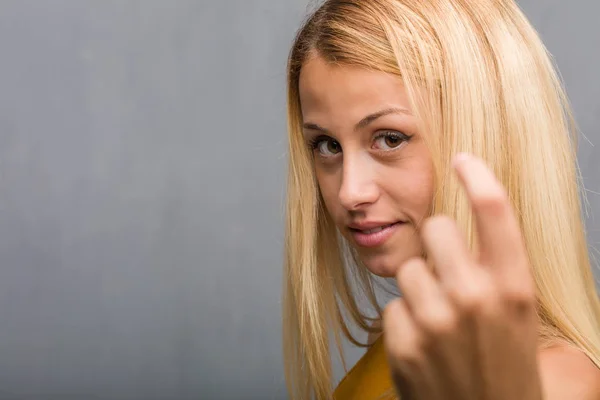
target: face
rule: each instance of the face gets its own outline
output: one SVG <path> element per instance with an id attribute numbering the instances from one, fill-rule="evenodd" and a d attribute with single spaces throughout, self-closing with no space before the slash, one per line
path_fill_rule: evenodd
<path id="1" fill-rule="evenodd" d="M 431 158 L 417 126 L 417 120 L 412 114 L 406 91 L 399 77 L 388 74 L 355 67 L 331 65 L 316 55 L 302 66 L 299 85 L 305 137 L 314 154 L 314 165 L 319 186 L 326 208 L 341 233 L 357 251 L 361 260 L 372 273 L 386 277 L 394 276 L 398 267 L 407 259 L 423 254 L 418 233 L 419 224 L 428 216 L 433 196 L 433 172 Z"/>

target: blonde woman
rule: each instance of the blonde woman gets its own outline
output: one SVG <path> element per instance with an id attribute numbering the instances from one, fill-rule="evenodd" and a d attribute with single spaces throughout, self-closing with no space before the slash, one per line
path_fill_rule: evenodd
<path id="1" fill-rule="evenodd" d="M 371 399 L 400 397 L 413 400 L 462 399 L 529 400 L 600 399 L 600 309 L 587 250 L 580 203 L 574 127 L 565 94 L 548 55 L 536 33 L 513 0 L 326 0 L 306 21 L 293 44 L 288 67 L 289 168 L 288 183 L 284 323 L 284 348 L 286 372 L 291 399 Z M 353 324 L 371 334 L 367 352 L 334 390 L 330 356 L 343 335 L 359 345 L 348 327 Z M 394 278 L 403 296 L 379 309 L 371 276 Z M 366 298 L 379 316 L 371 319 L 360 306 Z"/>

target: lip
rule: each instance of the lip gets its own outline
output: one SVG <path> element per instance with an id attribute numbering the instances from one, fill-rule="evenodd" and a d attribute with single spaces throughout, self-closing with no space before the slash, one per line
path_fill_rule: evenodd
<path id="1" fill-rule="evenodd" d="M 374 222 L 358 224 L 349 224 L 350 232 L 356 244 L 362 247 L 376 247 L 383 244 L 400 228 L 405 225 L 405 221 L 397 221 L 392 223 L 388 222 L 378 223 Z M 373 233 L 366 233 L 362 231 L 376 228 L 384 226 L 386 227 L 381 230 Z"/>

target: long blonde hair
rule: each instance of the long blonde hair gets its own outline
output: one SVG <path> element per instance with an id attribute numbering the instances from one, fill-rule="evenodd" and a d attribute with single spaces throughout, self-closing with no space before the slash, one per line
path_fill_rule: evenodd
<path id="1" fill-rule="evenodd" d="M 536 32 L 513 0 L 326 0 L 306 21 L 296 37 L 288 63 L 288 122 L 289 138 L 283 336 L 286 379 L 291 399 L 328 398 L 332 393 L 331 344 L 335 343 L 341 356 L 341 335 L 360 345 L 351 334 L 350 323 L 370 331 L 370 319 L 359 305 L 359 299 L 366 299 L 379 312 L 373 285 L 365 268 L 345 269 L 361 263 L 349 259 L 332 221 L 324 207 L 314 173 L 311 154 L 303 138 L 299 83 L 301 68 L 309 57 L 316 55 L 336 65 L 352 65 L 393 74 L 402 79 L 410 97 L 432 156 L 435 185 L 432 214 L 445 214 L 454 217 L 465 233 L 470 245 L 475 246 L 473 219 L 466 199 L 449 167 L 452 156 L 458 152 L 469 152 L 484 159 L 506 187 L 519 219 L 536 284 L 542 338 L 549 342 L 556 338 L 565 340 L 583 351 L 596 365 L 600 366 L 600 307 L 591 270 L 580 202 L 581 181 L 576 161 L 575 126 L 567 99 L 550 57 Z M 352 276 L 358 276 L 358 286 L 353 284 Z"/>

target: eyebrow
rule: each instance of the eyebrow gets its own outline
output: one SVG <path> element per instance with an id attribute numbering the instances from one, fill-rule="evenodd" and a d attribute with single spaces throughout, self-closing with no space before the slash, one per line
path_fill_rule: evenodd
<path id="1" fill-rule="evenodd" d="M 406 109 L 393 107 L 376 112 L 369 115 L 365 117 L 355 125 L 354 130 L 357 131 L 367 126 L 376 120 L 384 116 L 392 114 L 398 114 L 413 115 Z M 304 129 L 315 130 L 324 132 L 328 132 L 328 130 L 314 123 L 307 122 L 303 124 Z"/>

